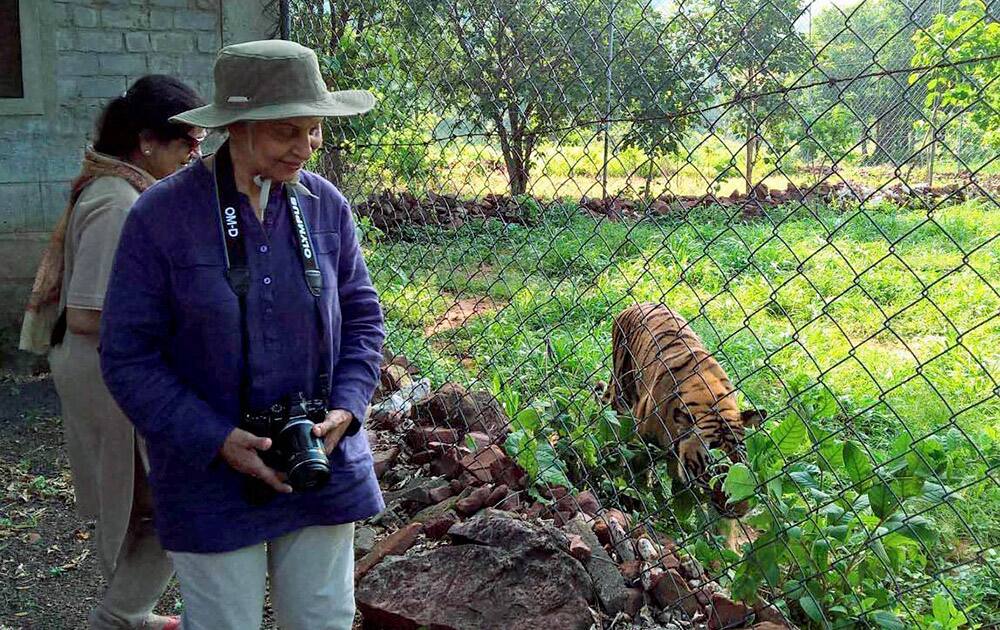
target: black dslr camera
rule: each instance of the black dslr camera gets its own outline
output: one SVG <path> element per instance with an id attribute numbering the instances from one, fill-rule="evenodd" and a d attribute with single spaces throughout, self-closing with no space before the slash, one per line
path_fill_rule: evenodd
<path id="1" fill-rule="evenodd" d="M 291 399 L 286 399 L 261 412 L 249 412 L 244 415 L 241 428 L 260 437 L 266 437 L 272 440 L 271 448 L 259 454 L 266 465 L 287 475 L 287 481 L 295 491 L 318 489 L 327 483 L 330 476 L 330 464 L 324 449 L 323 439 L 312 434 L 313 425 L 323 422 L 326 414 L 325 401 L 318 399 L 307 400 L 301 392 Z M 256 480 L 250 480 L 254 483 L 250 493 L 252 499 L 262 501 L 268 498 L 264 489 L 271 490 L 268 486 Z"/>

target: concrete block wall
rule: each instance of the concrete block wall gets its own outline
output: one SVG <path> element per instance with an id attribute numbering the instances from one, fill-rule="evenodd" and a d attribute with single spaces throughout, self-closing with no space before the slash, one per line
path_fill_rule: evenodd
<path id="1" fill-rule="evenodd" d="M 0 115 L 0 345 L 9 346 L 10 329 L 19 327 L 21 312 L 38 260 L 50 230 L 67 202 L 69 181 L 78 173 L 82 152 L 91 139 L 96 118 L 105 104 L 138 78 L 149 73 L 172 74 L 187 82 L 207 100 L 212 96 L 212 68 L 216 52 L 223 44 L 269 37 L 273 28 L 263 7 L 267 0 L 30 0 L 39 2 L 45 75 L 44 113 L 28 115 Z"/>

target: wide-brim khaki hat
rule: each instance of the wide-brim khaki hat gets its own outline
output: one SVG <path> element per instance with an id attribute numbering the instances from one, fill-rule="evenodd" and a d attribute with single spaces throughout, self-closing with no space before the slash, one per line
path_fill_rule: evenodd
<path id="1" fill-rule="evenodd" d="M 368 90 L 349 90 L 329 91 L 322 77 L 315 51 L 296 43 L 283 40 L 261 40 L 226 46 L 219 51 L 214 66 L 214 96 L 211 104 L 184 112 L 169 118 L 172 122 L 207 128 L 221 128 L 238 121 L 271 120 L 298 117 L 351 116 L 369 111 L 375 104 L 375 97 Z"/>

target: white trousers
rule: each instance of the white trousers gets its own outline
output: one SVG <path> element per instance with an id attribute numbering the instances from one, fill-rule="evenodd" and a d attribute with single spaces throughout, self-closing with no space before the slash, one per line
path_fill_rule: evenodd
<path id="1" fill-rule="evenodd" d="M 266 576 L 270 576 L 270 595 L 278 625 L 283 630 L 351 630 L 355 612 L 353 575 L 354 565 L 353 541 L 354 523 L 333 526 L 304 528 L 271 541 L 228 552 L 214 554 L 169 552 L 177 575 L 184 604 L 181 630 L 244 630 L 259 629 L 262 622 Z"/>

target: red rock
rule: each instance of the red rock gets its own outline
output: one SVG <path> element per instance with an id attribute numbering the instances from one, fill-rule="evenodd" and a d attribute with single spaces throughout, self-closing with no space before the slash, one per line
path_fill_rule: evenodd
<path id="1" fill-rule="evenodd" d="M 427 449 L 434 452 L 438 454 L 442 454 L 450 448 L 455 445 L 444 442 L 431 441 L 427 443 Z"/>
<path id="2" fill-rule="evenodd" d="M 785 628 L 792 627 L 788 622 L 780 610 L 776 607 L 760 600 L 754 607 L 755 621 L 769 623 L 776 628 Z"/>
<path id="3" fill-rule="evenodd" d="M 469 451 L 463 447 L 451 447 L 441 454 L 441 456 L 432 463 L 431 471 L 434 475 L 443 476 L 452 479 L 457 477 L 464 471 L 460 461 Z"/>
<path id="4" fill-rule="evenodd" d="M 659 606 L 665 609 L 682 609 L 690 616 L 695 615 L 701 607 L 694 593 L 677 571 L 669 570 L 660 575 L 652 586 L 652 595 Z"/>
<path id="5" fill-rule="evenodd" d="M 664 553 L 664 554 L 660 559 L 661 566 L 666 570 L 672 569 L 679 570 L 682 562 L 674 552 Z"/>
<path id="6" fill-rule="evenodd" d="M 436 453 L 432 450 L 426 450 L 424 451 L 418 452 L 411 455 L 409 460 L 413 465 L 420 466 L 428 463 L 438 458 L 438 453 Z"/>
<path id="7" fill-rule="evenodd" d="M 645 604 L 645 594 L 642 588 L 629 588 L 627 591 L 627 596 L 623 612 L 633 618 L 642 608 Z"/>
<path id="8" fill-rule="evenodd" d="M 561 527 L 573 520 L 577 512 L 555 511 L 552 516 L 555 526 Z"/>
<path id="9" fill-rule="evenodd" d="M 490 495 L 492 489 L 484 486 L 476 489 L 466 497 L 458 500 L 455 505 L 455 510 L 460 514 L 466 516 L 473 514 L 481 509 Z"/>
<path id="10" fill-rule="evenodd" d="M 466 440 L 467 442 L 470 438 L 475 445 L 477 451 L 487 447 L 491 444 L 492 440 L 489 435 L 480 431 L 473 431 L 466 434 Z"/>
<path id="11" fill-rule="evenodd" d="M 579 493 L 576 497 L 576 499 L 579 509 L 586 514 L 590 516 L 594 516 L 600 511 L 600 504 L 594 495 L 589 490 Z"/>
<path id="12" fill-rule="evenodd" d="M 490 507 L 495 506 L 508 496 L 508 487 L 504 484 L 500 484 L 492 490 L 484 504 L 485 506 Z"/>
<path id="13" fill-rule="evenodd" d="M 535 502 L 528 507 L 525 511 L 525 515 L 529 518 L 538 518 L 546 511 L 546 507 L 543 503 Z"/>
<path id="14" fill-rule="evenodd" d="M 429 497 L 433 503 L 438 503 L 454 495 L 454 491 L 450 485 L 444 485 L 436 487 L 430 489 L 428 493 Z"/>
<path id="15" fill-rule="evenodd" d="M 380 374 L 380 392 L 387 395 L 397 391 L 406 385 L 412 383 L 412 380 L 406 366 L 395 364 L 390 364 L 382 367 Z"/>
<path id="16" fill-rule="evenodd" d="M 708 610 L 709 618 L 709 630 L 720 630 L 739 627 L 753 614 L 751 608 L 741 603 L 735 602 L 722 593 L 716 592 L 711 597 L 711 603 Z"/>
<path id="17" fill-rule="evenodd" d="M 601 518 L 605 518 L 616 522 L 620 525 L 622 529 L 628 530 L 630 526 L 630 519 L 623 513 L 619 510 L 611 508 L 605 511 Z"/>
<path id="18" fill-rule="evenodd" d="M 466 455 L 460 462 L 464 470 L 484 484 L 493 483 L 496 479 L 494 472 L 498 473 L 505 467 L 510 460 L 500 447 L 496 445 L 492 445 L 488 448 Z"/>
<path id="19" fill-rule="evenodd" d="M 522 507 L 522 502 L 519 494 L 510 494 L 494 507 L 498 509 L 513 512 L 519 511 Z"/>
<path id="20" fill-rule="evenodd" d="M 409 446 L 416 451 L 426 450 L 430 442 L 439 442 L 447 444 L 458 444 L 461 437 L 458 431 L 454 429 L 445 427 L 432 427 L 418 426 L 410 430 L 406 436 L 406 441 Z"/>
<path id="21" fill-rule="evenodd" d="M 619 569 L 627 584 L 634 584 L 640 577 L 642 570 L 642 562 L 638 560 L 630 560 L 619 565 Z"/>
<path id="22" fill-rule="evenodd" d="M 611 537 L 610 530 L 606 521 L 601 518 L 598 518 L 593 521 L 592 528 L 593 531 L 602 545 L 606 546 L 611 544 Z"/>
<path id="23" fill-rule="evenodd" d="M 438 540 L 444 537 L 450 527 L 459 521 L 459 517 L 454 511 L 449 511 L 436 517 L 425 524 L 422 532 L 431 540 Z"/>
<path id="24" fill-rule="evenodd" d="M 461 493 L 465 486 L 460 481 L 456 479 L 452 479 L 449 483 L 452 490 L 453 494 L 457 494 Z"/>
<path id="25" fill-rule="evenodd" d="M 575 495 L 567 494 L 556 501 L 555 508 L 557 511 L 568 512 L 574 514 L 580 511 L 579 505 Z"/>
<path id="26" fill-rule="evenodd" d="M 374 466 L 376 477 L 380 479 L 388 469 L 392 467 L 400 453 L 399 447 L 394 446 L 385 451 L 378 451 L 373 454 Z"/>
<path id="27" fill-rule="evenodd" d="M 566 534 L 570 542 L 569 552 L 571 556 L 584 563 L 590 559 L 592 552 L 591 548 L 587 545 L 579 535 L 573 534 Z"/>
<path id="28" fill-rule="evenodd" d="M 356 563 L 354 576 L 356 581 L 362 577 L 384 558 L 389 555 L 401 555 L 412 546 L 423 527 L 422 523 L 414 521 L 405 526 L 377 543 L 373 549 Z"/>
<path id="29" fill-rule="evenodd" d="M 546 498 L 554 500 L 558 500 L 568 495 L 568 490 L 563 486 L 546 486 L 539 489 L 539 494 Z"/>

